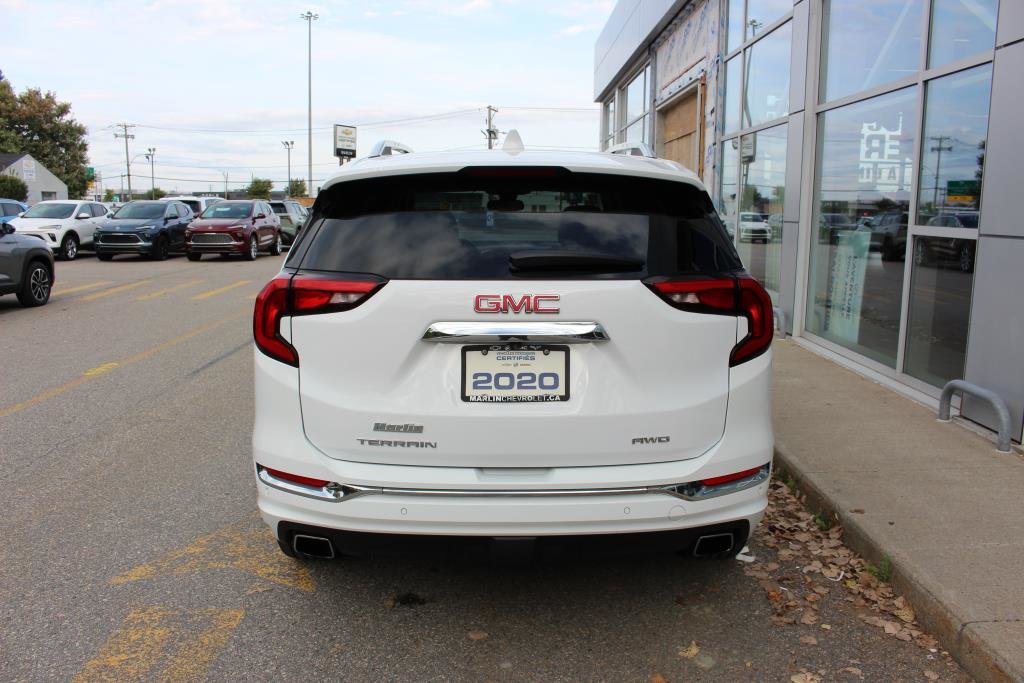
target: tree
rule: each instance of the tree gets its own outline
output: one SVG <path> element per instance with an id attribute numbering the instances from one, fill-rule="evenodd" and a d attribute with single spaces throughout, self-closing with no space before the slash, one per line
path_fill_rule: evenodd
<path id="1" fill-rule="evenodd" d="M 157 187 L 151 190 L 147 190 L 143 195 L 144 198 L 150 200 L 157 200 L 168 195 L 161 188 Z"/>
<path id="2" fill-rule="evenodd" d="M 19 178 L 13 175 L 0 174 L 0 197 L 23 202 L 27 201 L 28 189 L 27 185 Z"/>
<path id="3" fill-rule="evenodd" d="M 30 88 L 17 95 L 0 72 L 0 153 L 29 153 L 68 186 L 69 197 L 81 197 L 87 189 L 86 168 L 88 146 L 86 139 L 87 129 L 70 116 L 71 108 L 70 103 L 58 101 L 55 94 L 51 92 L 44 94 L 38 89 Z"/>
<path id="4" fill-rule="evenodd" d="M 248 197 L 255 199 L 269 199 L 273 183 L 270 179 L 254 178 L 246 190 Z"/>
<path id="5" fill-rule="evenodd" d="M 292 197 L 307 197 L 306 181 L 302 179 L 292 179 L 289 183 L 287 189 L 287 196 Z"/>
<path id="6" fill-rule="evenodd" d="M 115 191 L 111 188 L 106 188 L 103 197 L 102 202 L 114 202 Z"/>

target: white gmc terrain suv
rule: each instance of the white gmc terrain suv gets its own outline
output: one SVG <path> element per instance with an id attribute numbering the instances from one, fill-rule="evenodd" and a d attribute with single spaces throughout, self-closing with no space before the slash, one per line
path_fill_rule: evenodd
<path id="1" fill-rule="evenodd" d="M 255 420 L 253 444 L 259 510 L 288 556 L 327 558 L 364 549 L 366 542 L 401 535 L 534 539 L 620 535 L 621 540 L 657 540 L 690 554 L 728 557 L 740 551 L 765 509 L 773 449 L 770 403 L 772 304 L 764 289 L 746 273 L 707 193 L 694 174 L 667 160 L 621 154 L 515 151 L 401 154 L 396 150 L 350 163 L 326 182 L 280 274 L 267 284 L 255 302 Z"/>

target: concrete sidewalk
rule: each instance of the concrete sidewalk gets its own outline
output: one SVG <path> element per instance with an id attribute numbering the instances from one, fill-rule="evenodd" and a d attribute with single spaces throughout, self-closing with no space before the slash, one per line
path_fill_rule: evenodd
<path id="1" fill-rule="evenodd" d="M 994 443 L 954 423 L 939 423 L 933 411 L 788 341 L 777 341 L 774 346 L 776 466 L 795 478 L 814 508 L 835 513 L 844 528 L 844 542 L 871 562 L 892 561 L 894 587 L 910 600 L 921 622 L 969 673 L 980 680 L 1024 680 L 1024 460 L 1019 453 L 997 453 Z"/>

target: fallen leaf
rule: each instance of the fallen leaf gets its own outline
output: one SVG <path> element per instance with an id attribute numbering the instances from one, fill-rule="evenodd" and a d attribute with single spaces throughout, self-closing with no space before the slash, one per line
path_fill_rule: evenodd
<path id="1" fill-rule="evenodd" d="M 691 641 L 691 644 L 685 648 L 680 649 L 678 655 L 685 658 L 691 659 L 697 656 L 700 652 L 700 648 L 695 641 Z"/>
<path id="2" fill-rule="evenodd" d="M 900 631 L 899 625 L 893 622 L 885 622 L 884 627 L 883 627 L 886 634 L 890 635 L 894 635 Z"/>
<path id="3" fill-rule="evenodd" d="M 817 623 L 818 619 L 817 615 L 814 611 L 809 609 L 805 609 L 800 619 L 800 624 L 811 625 Z"/>
<path id="4" fill-rule="evenodd" d="M 908 604 L 904 607 L 896 610 L 893 613 L 896 617 L 907 623 L 912 623 L 915 619 L 915 614 L 913 609 Z"/>
<path id="5" fill-rule="evenodd" d="M 857 514 L 865 514 L 865 510 L 861 508 L 853 508 L 849 510 L 850 513 Z"/>
<path id="6" fill-rule="evenodd" d="M 486 639 L 489 637 L 488 633 L 481 630 L 471 630 L 468 634 L 469 639 L 473 641 L 481 641 Z"/>
<path id="7" fill-rule="evenodd" d="M 821 629 L 826 630 L 831 630 L 832 628 L 833 627 L 829 624 L 821 624 L 820 627 Z"/>
<path id="8" fill-rule="evenodd" d="M 816 674 L 804 671 L 791 677 L 791 683 L 820 683 L 821 677 Z"/>
<path id="9" fill-rule="evenodd" d="M 650 679 L 650 683 L 669 683 L 667 679 L 661 674 L 656 672 L 656 673 L 651 674 Z"/>
<path id="10" fill-rule="evenodd" d="M 863 674 L 862 670 L 856 667 L 845 667 L 837 671 L 840 673 L 849 673 L 858 677 L 863 678 Z"/>
<path id="11" fill-rule="evenodd" d="M 819 642 L 817 640 L 814 636 L 807 635 L 799 637 L 799 641 L 803 644 L 810 645 L 815 645 Z"/>
<path id="12" fill-rule="evenodd" d="M 929 670 L 924 670 L 924 675 L 927 679 L 931 681 L 935 681 L 940 678 L 939 674 L 933 671 Z"/>

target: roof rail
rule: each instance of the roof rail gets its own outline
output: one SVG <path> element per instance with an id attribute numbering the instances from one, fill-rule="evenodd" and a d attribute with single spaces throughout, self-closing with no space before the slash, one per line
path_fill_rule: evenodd
<path id="1" fill-rule="evenodd" d="M 398 154 L 407 154 L 413 151 L 410 147 L 393 140 L 379 140 L 373 147 L 369 155 L 371 157 L 392 156 Z"/>
<path id="2" fill-rule="evenodd" d="M 607 153 L 631 156 L 638 156 L 650 158 L 656 158 L 652 148 L 647 143 L 639 142 L 626 142 L 610 146 L 606 151 Z"/>

